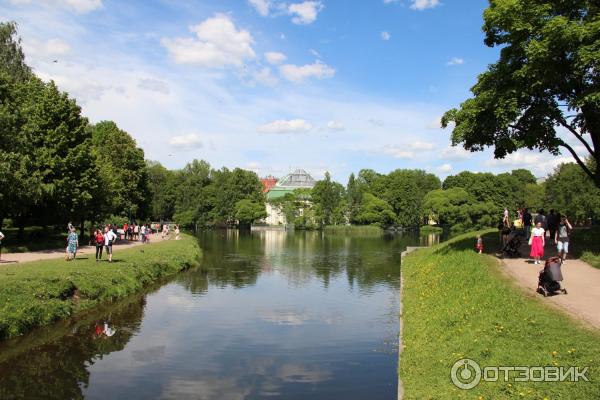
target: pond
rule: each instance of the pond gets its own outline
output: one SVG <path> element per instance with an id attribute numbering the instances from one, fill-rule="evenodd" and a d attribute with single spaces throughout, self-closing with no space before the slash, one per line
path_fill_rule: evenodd
<path id="1" fill-rule="evenodd" d="M 259 231 L 244 233 L 223 230 L 202 232 L 198 237 L 204 255 L 200 266 L 136 295 L 77 318 L 37 330 L 23 337 L 0 344 L 0 399 L 39 399 L 248 399 L 271 398 L 294 399 L 395 399 L 397 394 L 400 254 L 407 246 L 427 245 L 438 240 L 437 236 L 399 235 L 348 236 L 326 235 L 316 232 Z"/>

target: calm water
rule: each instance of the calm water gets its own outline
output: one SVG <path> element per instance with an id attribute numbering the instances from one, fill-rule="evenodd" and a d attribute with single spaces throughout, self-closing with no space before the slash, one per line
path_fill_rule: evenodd
<path id="1" fill-rule="evenodd" d="M 66 321 L 0 345 L 0 398 L 55 399 L 83 398 L 96 399 L 247 399 L 270 398 L 295 399 L 395 399 L 397 392 L 397 351 L 400 255 L 407 245 L 427 244 L 417 236 L 380 236 L 362 237 L 324 236 L 319 233 L 265 231 L 241 234 L 234 230 L 201 233 L 198 240 L 205 251 L 201 266 L 150 290 L 71 321 Z"/>

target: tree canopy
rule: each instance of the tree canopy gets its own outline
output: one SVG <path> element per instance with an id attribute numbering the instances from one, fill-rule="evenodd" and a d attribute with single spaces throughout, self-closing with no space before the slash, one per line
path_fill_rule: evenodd
<path id="1" fill-rule="evenodd" d="M 495 158 L 502 158 L 522 148 L 535 149 L 557 155 L 564 149 L 574 157 L 578 165 L 589 176 L 596 187 L 600 187 L 600 83 L 600 4 L 595 0 L 490 0 L 490 6 L 484 13 L 485 45 L 501 47 L 499 60 L 488 67 L 471 90 L 474 96 L 461 104 L 460 108 L 447 111 L 442 119 L 443 127 L 456 123 L 451 136 L 453 145 L 462 144 L 465 149 L 479 151 L 493 146 Z M 589 157 L 596 161 L 591 168 L 584 160 Z"/>

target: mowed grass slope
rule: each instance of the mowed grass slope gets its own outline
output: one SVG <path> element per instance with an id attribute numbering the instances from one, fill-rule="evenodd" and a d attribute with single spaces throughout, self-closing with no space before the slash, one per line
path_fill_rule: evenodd
<path id="1" fill-rule="evenodd" d="M 137 291 L 153 281 L 186 269 L 198 263 L 201 252 L 196 240 L 188 235 L 182 235 L 181 241 L 171 240 L 140 246 L 125 250 L 115 247 L 113 263 L 95 261 L 93 254 L 67 263 L 64 259 L 49 260 L 0 266 L 0 340 L 20 335 L 35 327 L 48 324 L 95 305 L 100 302 L 114 300 Z"/>
<path id="2" fill-rule="evenodd" d="M 403 351 L 401 355 L 399 372 L 404 386 L 405 399 L 591 399 L 600 397 L 600 334 L 586 329 L 573 320 L 546 306 L 543 299 L 534 293 L 527 295 L 513 285 L 500 271 L 501 266 L 493 256 L 475 254 L 475 234 L 471 233 L 457 237 L 443 244 L 415 252 L 407 256 L 402 265 L 403 287 Z M 588 366 L 591 383 L 543 382 L 482 382 L 472 390 L 457 389 L 451 382 L 450 373 L 452 365 L 461 358 L 471 358 L 483 366 Z M 485 244 L 497 243 L 498 231 L 486 231 L 484 237 Z M 496 248 L 488 248 L 491 254 Z"/>

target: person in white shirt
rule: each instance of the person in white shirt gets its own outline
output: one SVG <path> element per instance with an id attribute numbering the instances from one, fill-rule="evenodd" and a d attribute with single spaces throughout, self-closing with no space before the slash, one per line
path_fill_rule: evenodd
<path id="1" fill-rule="evenodd" d="M 112 257 L 113 253 L 112 249 L 113 243 L 117 238 L 116 234 L 107 226 L 105 228 L 104 240 L 105 240 L 104 244 L 105 246 L 106 252 L 108 255 L 109 262 L 112 262 Z"/>
<path id="2" fill-rule="evenodd" d="M 0 233 L 0 259 L 1 259 L 2 243 L 2 241 L 4 238 L 5 237 L 1 231 Z"/>
<path id="3" fill-rule="evenodd" d="M 542 222 L 538 222 L 535 227 L 532 231 L 532 235 L 530 238 L 530 242 L 531 248 L 530 255 L 534 260 L 534 264 L 541 264 L 540 259 L 544 256 L 545 236 L 545 231 L 542 226 Z"/>

